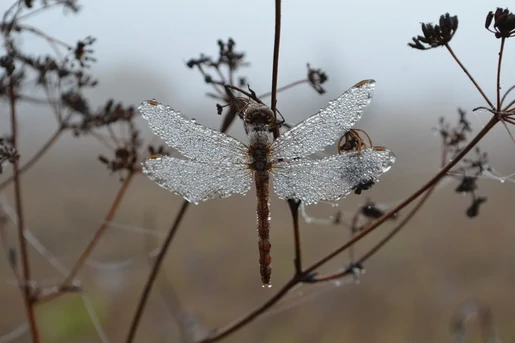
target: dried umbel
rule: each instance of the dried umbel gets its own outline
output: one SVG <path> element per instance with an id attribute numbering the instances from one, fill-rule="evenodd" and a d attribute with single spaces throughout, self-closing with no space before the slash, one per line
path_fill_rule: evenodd
<path id="1" fill-rule="evenodd" d="M 421 28 L 422 28 L 423 36 L 413 37 L 413 42 L 408 44 L 410 47 L 421 50 L 426 50 L 446 45 L 453 37 L 458 27 L 458 20 L 457 16 L 451 16 L 447 13 L 441 16 L 439 21 L 439 25 L 436 25 L 428 23 L 422 23 Z"/>
<path id="2" fill-rule="evenodd" d="M 0 138 L 0 173 L 2 173 L 2 164 L 7 161 L 11 163 L 12 163 L 20 157 L 12 145 L 12 143 L 11 139 L 7 138 Z"/>
<path id="3" fill-rule="evenodd" d="M 485 23 L 485 28 L 489 31 L 495 34 L 495 38 L 507 38 L 515 36 L 515 15 L 507 9 L 497 8 L 496 12 L 490 11 L 487 16 Z M 493 31 L 490 27 L 492 24 L 493 21 Z"/>

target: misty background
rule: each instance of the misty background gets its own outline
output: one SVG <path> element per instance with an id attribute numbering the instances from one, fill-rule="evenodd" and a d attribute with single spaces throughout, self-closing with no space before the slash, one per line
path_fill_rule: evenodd
<path id="1" fill-rule="evenodd" d="M 431 130 L 443 115 L 453 124 L 458 120 L 457 107 L 466 110 L 476 133 L 489 118 L 487 113 L 472 114 L 472 108 L 486 105 L 479 93 L 443 47 L 424 52 L 407 47 L 412 37 L 421 34 L 420 22 L 437 22 L 441 14 L 459 15 L 459 27 L 450 45 L 490 98 L 494 98 L 499 41 L 483 27 L 487 13 L 511 3 L 484 1 L 324 1 L 284 0 L 278 86 L 306 77 L 306 62 L 325 71 L 329 78 L 324 95 L 319 95 L 305 84 L 278 95 L 278 107 L 288 121 L 297 124 L 362 79 L 374 78 L 377 82 L 373 101 L 356 127 L 367 130 L 376 145 L 386 146 L 398 156 L 395 164 L 371 190 L 338 202 L 347 219 L 367 198 L 392 206 L 412 193 L 439 170 L 441 141 Z M 513 183 L 487 179 L 479 181 L 479 194 L 489 198 L 476 219 L 467 218 L 465 212 L 470 200 L 455 193 L 457 181 L 446 181 L 405 229 L 365 265 L 367 272 L 357 285 L 302 286 L 281 304 L 276 314 L 263 317 L 225 340 L 231 342 L 450 342 L 449 322 L 457 305 L 473 297 L 490 306 L 500 335 L 508 342 L 515 337 L 514 242 Z M 217 56 L 217 40 L 235 39 L 237 51 L 243 51 L 251 65 L 240 72 L 259 95 L 271 89 L 274 18 L 274 1 L 94 1 L 84 2 L 80 14 L 63 16 L 60 8 L 30 19 L 30 25 L 71 44 L 89 35 L 98 39 L 93 48 L 98 62 L 90 69 L 100 85 L 86 92 L 92 108 L 100 108 L 110 97 L 127 105 L 154 98 L 211 127 L 218 128 L 222 118 L 216 114 L 215 101 L 204 95 L 212 90 L 197 71 L 186 67 L 185 62 L 202 54 Z M 248 195 L 210 201 L 190 208 L 162 269 L 184 307 L 206 330 L 225 325 L 268 299 L 290 277 L 293 270 L 293 238 L 288 205 L 272 196 L 272 289 L 260 288 L 255 225 L 255 200 L 253 189 Z M 111 175 L 96 157 L 108 151 L 92 138 L 75 139 L 68 133 L 22 179 L 27 226 L 65 265 L 71 266 L 99 225 L 119 186 L 118 175 Z M 109 230 L 80 276 L 111 342 L 122 342 L 149 270 L 145 254 L 159 246 L 163 239 L 121 230 Z M 115 222 L 167 232 L 183 200 L 139 175 L 122 203 Z M 99 342 L 78 295 L 68 295 L 37 309 L 47 342 Z M 55 130 L 55 122 L 48 106 L 20 105 L 20 161 L 30 157 Z M 166 287 L 152 294 L 136 342 L 176 342 L 181 334 L 161 298 L 172 297 Z M 308 265 L 346 241 L 349 233 L 344 227 L 301 223 L 304 264 Z M 0 337 L 25 321 L 22 301 L 7 262 L 1 260 L 0 311 Z M 504 127 L 498 125 L 479 145 L 490 155 L 490 163 L 502 176 L 515 172 L 515 147 Z M 60 281 L 60 275 L 31 249 L 34 278 L 51 284 Z M 515 78 L 514 46 L 508 39 L 503 67 L 503 88 L 511 87 Z M 21 48 L 37 54 L 52 53 L 46 41 L 27 35 Z M 364 252 L 393 225 L 387 223 L 357 248 Z M 8 103 L 0 102 L 0 133 L 8 133 Z M 329 205 L 309 206 L 309 213 L 325 218 L 335 212 Z M 348 262 L 344 253 L 321 270 L 331 272 Z M 241 122 L 235 121 L 228 134 L 244 140 Z M 153 136 L 143 120 L 138 121 L 146 138 Z M 109 268 L 136 256 L 128 267 Z M 0 10 L 4 11 L 11 2 L 0 1 Z M 29 342 L 26 334 L 13 342 Z M 12 203 L 11 188 L 4 195 Z M 7 167 L 0 180 L 10 175 Z"/>

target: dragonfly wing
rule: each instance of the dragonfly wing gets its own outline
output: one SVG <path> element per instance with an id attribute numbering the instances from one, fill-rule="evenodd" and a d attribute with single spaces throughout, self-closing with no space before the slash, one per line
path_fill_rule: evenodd
<path id="1" fill-rule="evenodd" d="M 316 152 L 324 149 L 325 147 L 334 143 L 350 129 L 361 117 L 365 107 L 370 103 L 375 86 L 375 80 L 364 80 L 355 85 L 348 90 L 335 100 L 329 102 L 328 106 L 287 131 L 276 140 L 271 147 L 273 160 L 282 159 L 289 159 L 299 157 L 305 157 Z"/>
<path id="2" fill-rule="evenodd" d="M 248 161 L 247 148 L 244 144 L 233 138 L 227 135 L 205 126 L 199 124 L 181 115 L 180 112 L 174 110 L 170 107 L 153 100 L 148 100 L 141 103 L 138 108 L 142 115 L 148 122 L 150 127 L 154 133 L 164 139 L 168 145 L 174 148 L 187 157 L 197 161 L 210 162 L 247 163 Z"/>
<path id="3" fill-rule="evenodd" d="M 201 201 L 217 198 L 224 198 L 236 193 L 244 194 L 250 189 L 252 181 L 252 174 L 245 164 L 217 163 L 206 163 L 190 160 L 185 160 L 167 156 L 160 156 L 158 157 L 149 157 L 143 163 L 143 172 L 152 180 L 162 187 L 182 196 L 188 201 L 197 204 Z"/>
<path id="4" fill-rule="evenodd" d="M 274 189 L 279 198 L 300 200 L 306 204 L 314 204 L 320 201 L 335 201 L 345 196 L 361 184 L 376 180 L 380 175 L 389 170 L 395 160 L 394 154 L 387 149 L 379 150 L 370 148 L 362 150 L 360 155 L 356 152 L 346 152 L 319 160 L 299 159 L 289 161 L 277 162 L 272 171 Z"/>

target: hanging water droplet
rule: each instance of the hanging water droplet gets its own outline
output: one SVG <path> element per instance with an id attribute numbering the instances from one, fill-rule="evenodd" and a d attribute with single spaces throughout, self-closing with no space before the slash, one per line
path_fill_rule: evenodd
<path id="1" fill-rule="evenodd" d="M 502 183 L 506 182 L 505 181 L 505 179 L 506 178 L 503 177 L 499 178 L 499 181 Z"/>
<path id="2" fill-rule="evenodd" d="M 191 118 L 191 122 L 195 123 L 198 121 L 194 118 Z"/>
<path id="3" fill-rule="evenodd" d="M 265 288 L 271 288 L 272 286 L 272 284 L 270 283 L 266 284 L 263 284 L 262 287 Z"/>
<path id="4" fill-rule="evenodd" d="M 338 287 L 341 286 L 341 281 L 340 280 L 336 280 L 333 282 L 334 286 Z"/>

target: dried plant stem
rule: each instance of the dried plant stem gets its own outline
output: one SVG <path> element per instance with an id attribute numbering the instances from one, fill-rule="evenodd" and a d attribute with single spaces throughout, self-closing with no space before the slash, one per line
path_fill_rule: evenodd
<path id="1" fill-rule="evenodd" d="M 22 202 L 20 175 L 18 160 L 14 159 L 13 164 L 13 170 L 14 190 L 16 213 L 17 217 L 18 235 L 22 265 L 22 284 L 20 284 L 23 293 L 23 297 L 27 313 L 30 330 L 33 342 L 36 343 L 40 342 L 39 334 L 35 316 L 34 302 L 28 282 L 31 278 L 29 258 L 27 244 L 24 234 L 24 220 Z M 12 143 L 14 149 L 17 150 L 17 135 L 16 98 L 13 78 L 11 77 L 9 84 L 9 92 L 10 114 L 11 123 Z"/>
<path id="2" fill-rule="evenodd" d="M 277 118 L 276 114 L 277 96 L 278 71 L 279 53 L 280 44 L 281 22 L 281 0 L 275 0 L 275 28 L 274 41 L 273 64 L 272 78 L 271 99 L 271 110 L 273 111 L 275 118 Z"/>
<path id="3" fill-rule="evenodd" d="M 147 301 L 151 291 L 153 284 L 156 279 L 161 266 L 167 251 L 173 240 L 173 239 L 190 204 L 188 201 L 184 201 L 179 212 L 175 219 L 173 224 L 156 258 L 156 260 L 152 268 L 143 291 L 130 327 L 128 336 L 126 342 L 129 343 L 133 342 Z"/>
<path id="4" fill-rule="evenodd" d="M 281 92 L 289 89 L 294 87 L 305 83 L 309 83 L 309 80 L 307 79 L 301 79 L 281 87 L 277 88 L 276 93 L 280 93 Z M 258 96 L 260 98 L 271 96 L 272 92 L 266 92 L 268 93 L 264 93 Z"/>
<path id="5" fill-rule="evenodd" d="M 135 174 L 132 172 L 130 172 L 123 181 L 109 210 L 101 225 L 97 230 L 86 248 L 80 256 L 73 267 L 71 271 L 62 283 L 62 287 L 67 287 L 73 280 L 84 264 L 103 234 L 107 229 L 110 221 L 112 221 L 127 190 Z"/>
<path id="6" fill-rule="evenodd" d="M 446 43 L 445 46 L 448 50 L 451 55 L 465 73 L 469 78 L 470 80 L 474 85 L 480 93 L 491 108 L 495 108 L 494 107 L 492 103 L 485 94 L 482 89 L 469 72 L 461 62 L 455 54 L 454 52 L 448 43 Z"/>
<path id="7" fill-rule="evenodd" d="M 499 52 L 498 57 L 497 79 L 496 89 L 497 101 L 497 111 L 501 111 L 502 102 L 501 101 L 501 71 L 502 61 L 504 50 L 505 41 L 505 37 L 501 37 L 501 43 Z"/>
<path id="8" fill-rule="evenodd" d="M 62 127 L 59 127 L 52 135 L 34 155 L 32 158 L 19 168 L 19 175 L 21 175 L 32 167 L 53 145 L 58 139 L 64 130 Z M 14 174 L 0 184 L 0 190 L 2 190 L 10 184 L 14 179 Z"/>
<path id="9" fill-rule="evenodd" d="M 485 126 L 453 160 L 447 164 L 432 178 L 418 190 L 411 195 L 397 206 L 386 213 L 344 244 L 307 268 L 300 274 L 296 274 L 270 299 L 252 311 L 225 327 L 214 331 L 211 335 L 196 343 L 209 343 L 217 341 L 240 329 L 266 311 L 281 299 L 291 289 L 299 283 L 306 281 L 306 277 L 312 273 L 318 268 L 339 254 L 353 245 L 374 230 L 391 217 L 415 200 L 422 194 L 427 192 L 435 186 L 440 179 L 446 175 L 448 171 L 452 169 L 496 124 L 500 120 L 494 115 Z"/>
<path id="10" fill-rule="evenodd" d="M 299 225 L 299 214 L 298 210 L 300 205 L 300 202 L 293 200 L 289 199 L 288 202 L 290 209 L 293 221 L 294 239 L 294 246 L 295 252 L 294 265 L 296 274 L 301 274 L 302 272 L 301 246 L 300 238 Z"/>

